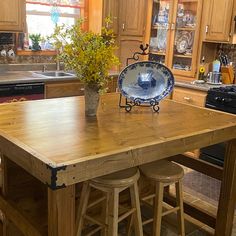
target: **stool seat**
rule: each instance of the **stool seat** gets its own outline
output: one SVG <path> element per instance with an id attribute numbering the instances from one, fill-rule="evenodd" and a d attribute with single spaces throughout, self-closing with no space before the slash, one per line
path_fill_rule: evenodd
<path id="1" fill-rule="evenodd" d="M 145 164 L 139 167 L 139 168 L 144 176 L 148 177 L 148 178 L 158 182 L 167 183 L 176 182 L 183 178 L 184 174 L 184 172 L 182 168 L 178 165 L 174 163 L 170 162 L 166 160 L 162 160 L 154 162 Z"/>
<path id="2" fill-rule="evenodd" d="M 110 174 L 95 178 L 91 180 L 91 183 L 94 184 L 100 184 L 111 188 L 115 188 L 126 187 L 133 184 L 134 183 L 138 180 L 140 176 L 139 171 L 137 168 L 131 168 L 129 169 L 120 171 Z"/>

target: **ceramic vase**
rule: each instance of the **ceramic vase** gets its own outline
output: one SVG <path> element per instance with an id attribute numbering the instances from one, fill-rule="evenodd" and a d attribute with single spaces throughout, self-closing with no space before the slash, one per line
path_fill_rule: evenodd
<path id="1" fill-rule="evenodd" d="M 100 95 L 99 94 L 99 89 L 97 85 L 85 85 L 85 91 L 84 89 L 85 95 L 85 115 L 90 117 L 92 116 L 96 116 L 97 112 L 97 107 L 98 109 Z"/>

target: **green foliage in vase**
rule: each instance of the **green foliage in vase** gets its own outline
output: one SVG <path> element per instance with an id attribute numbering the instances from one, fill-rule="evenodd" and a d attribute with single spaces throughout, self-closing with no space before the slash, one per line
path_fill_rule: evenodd
<path id="1" fill-rule="evenodd" d="M 101 33 L 102 34 L 98 34 L 82 30 L 83 19 L 79 19 L 74 25 L 69 28 L 64 25 L 56 27 L 54 34 L 50 37 L 53 39 L 55 47 L 61 52 L 58 55 L 58 59 L 63 61 L 66 69 L 69 70 L 74 70 L 76 73 L 78 78 L 87 85 L 95 87 L 102 93 L 106 88 L 108 78 L 108 73 L 111 68 L 116 65 L 119 65 L 119 61 L 113 52 L 117 49 L 115 45 L 115 41 L 113 35 L 113 30 L 103 27 Z M 110 23 L 110 20 L 106 18 L 106 22 Z"/>

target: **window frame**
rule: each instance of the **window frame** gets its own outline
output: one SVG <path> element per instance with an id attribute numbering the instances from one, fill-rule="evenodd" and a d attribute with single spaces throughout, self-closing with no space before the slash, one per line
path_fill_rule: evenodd
<path id="1" fill-rule="evenodd" d="M 80 18 L 80 17 L 84 19 L 83 29 L 86 30 L 88 30 L 88 1 L 90 0 L 84 0 L 84 2 L 83 6 L 77 7 L 81 9 L 81 13 L 80 16 L 75 15 L 77 14 L 69 13 L 61 13 L 60 15 L 61 17 L 65 17 L 74 18 L 75 20 Z M 36 52 L 31 50 L 27 50 L 23 49 L 24 50 L 17 50 L 17 55 L 20 56 L 30 56 L 34 55 L 51 56 L 56 55 L 56 50 L 43 50 Z M 26 16 L 29 15 L 34 15 L 51 16 L 50 12 L 39 11 L 31 10 L 26 10 Z M 67 7 L 64 5 L 59 5 L 62 7 Z M 18 39 L 18 32 L 16 36 Z M 31 3 L 34 4 L 38 4 L 36 3 Z M 48 5 L 46 4 L 41 4 L 44 5 Z M 76 7 L 71 7 L 74 8 L 78 8 Z M 71 6 L 66 6 L 69 7 Z M 27 4 L 27 1 L 26 2 Z"/>

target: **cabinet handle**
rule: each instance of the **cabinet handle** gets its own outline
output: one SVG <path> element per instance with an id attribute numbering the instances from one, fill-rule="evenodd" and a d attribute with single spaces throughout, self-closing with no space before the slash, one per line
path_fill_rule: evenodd
<path id="1" fill-rule="evenodd" d="M 175 30 L 175 24 L 173 23 L 171 23 L 171 30 Z"/>
<path id="2" fill-rule="evenodd" d="M 209 25 L 206 25 L 205 30 L 206 33 L 208 33 L 209 29 Z"/>
<path id="3" fill-rule="evenodd" d="M 122 26 L 123 31 L 125 31 L 125 23 L 123 23 Z"/>
<path id="4" fill-rule="evenodd" d="M 186 97 L 183 97 L 184 100 L 189 101 L 191 100 L 191 98 L 184 96 Z"/>

